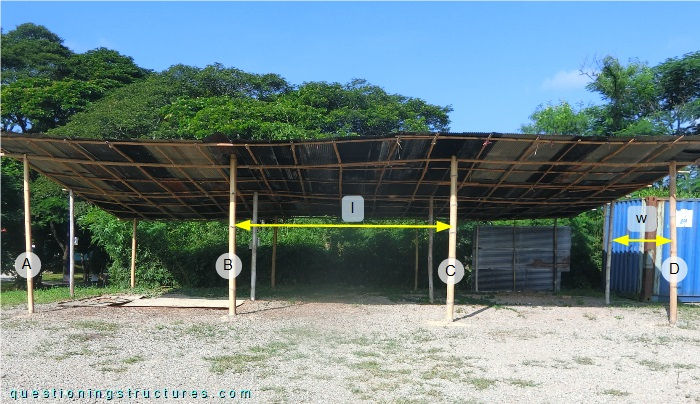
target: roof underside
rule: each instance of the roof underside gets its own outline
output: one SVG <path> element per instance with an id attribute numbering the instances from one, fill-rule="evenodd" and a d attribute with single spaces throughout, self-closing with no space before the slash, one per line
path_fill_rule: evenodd
<path id="1" fill-rule="evenodd" d="M 213 138 L 202 141 L 179 141 L 58 139 L 37 135 L 2 134 L 2 151 L 6 156 L 20 158 L 26 154 L 32 167 L 76 194 L 121 218 L 162 219 L 223 219 L 228 217 L 229 155 L 236 155 L 238 164 L 238 217 L 250 216 L 254 191 L 259 193 L 259 213 L 261 217 L 277 217 L 339 215 L 342 195 L 360 195 L 365 198 L 365 217 L 426 217 L 430 198 L 434 198 L 436 215 L 447 214 L 450 187 L 449 168 L 451 155 L 458 157 L 459 218 L 482 220 L 571 216 L 619 198 L 667 175 L 669 161 L 677 161 L 680 166 L 697 163 L 700 156 L 700 140 L 697 136 L 677 137 L 605 138 L 468 133 L 460 134 L 433 134 L 401 134 L 379 137 L 267 143 L 243 143 Z"/>

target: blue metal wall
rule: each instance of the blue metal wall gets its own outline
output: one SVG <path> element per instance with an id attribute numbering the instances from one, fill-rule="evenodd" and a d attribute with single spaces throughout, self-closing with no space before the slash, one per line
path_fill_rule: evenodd
<path id="1" fill-rule="evenodd" d="M 677 200 L 676 210 L 688 209 L 693 211 L 693 220 L 692 227 L 677 227 L 677 236 L 678 256 L 684 259 L 688 265 L 688 275 L 678 285 L 678 292 L 679 300 L 685 302 L 700 302 L 700 199 Z M 611 276 L 611 290 L 621 293 L 636 294 L 641 293 L 641 286 L 643 262 L 643 243 L 630 243 L 629 247 L 618 243 L 613 243 L 612 251 Z M 630 238 L 644 238 L 644 233 L 628 232 L 627 227 L 627 208 L 645 206 L 644 200 L 639 199 L 614 202 L 613 239 L 629 233 Z M 660 275 L 659 269 L 662 263 L 670 254 L 670 244 L 666 244 L 657 248 L 656 260 L 655 264 L 656 268 L 653 290 L 653 300 L 660 301 L 668 300 L 669 283 Z M 670 239 L 669 210 L 668 201 L 663 201 L 658 207 L 662 219 L 656 233 Z M 608 221 L 606 216 L 604 231 L 604 249 L 607 249 L 607 237 Z"/>
<path id="2" fill-rule="evenodd" d="M 628 246 L 612 242 L 612 249 L 611 272 L 611 290 L 621 293 L 632 294 L 640 293 L 642 267 L 643 261 L 643 243 L 632 243 Z M 633 200 L 619 201 L 614 204 L 613 219 L 613 239 L 622 236 L 626 234 L 630 234 L 630 238 L 643 238 L 645 234 L 633 233 L 629 233 L 627 227 L 627 208 L 634 207 L 644 206 L 644 201 L 639 199 Z M 604 228 L 605 229 L 604 250 L 607 255 L 608 236 L 607 232 L 608 226 L 608 217 L 606 213 Z M 605 263 L 606 256 L 602 262 Z"/>
<path id="3" fill-rule="evenodd" d="M 688 274 L 678 285 L 678 299 L 683 302 L 700 302 L 700 227 L 698 222 L 700 218 L 700 199 L 693 200 L 679 200 L 676 204 L 677 211 L 685 209 L 693 210 L 693 220 L 692 227 L 677 227 L 677 256 L 686 261 L 688 268 Z M 669 284 L 656 270 L 654 293 L 655 300 L 667 301 L 669 293 Z M 670 237 L 669 207 L 669 203 L 665 200 L 664 207 L 663 237 Z M 664 260 L 670 256 L 670 244 L 666 244 L 661 247 L 662 259 L 658 260 L 656 265 L 658 269 Z"/>

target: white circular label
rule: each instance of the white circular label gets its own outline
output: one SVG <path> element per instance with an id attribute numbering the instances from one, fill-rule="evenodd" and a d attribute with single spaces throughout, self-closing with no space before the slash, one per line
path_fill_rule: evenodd
<path id="1" fill-rule="evenodd" d="M 683 280 L 686 276 L 688 272 L 687 264 L 682 258 L 678 257 L 671 256 L 664 260 L 661 266 L 660 271 L 665 280 L 670 283 L 671 274 L 676 274 L 676 281 L 679 282 Z"/>
<path id="2" fill-rule="evenodd" d="M 25 251 L 17 257 L 15 261 L 15 268 L 19 276 L 26 278 L 28 273 L 32 278 L 36 276 L 40 271 L 41 267 L 41 260 L 35 253 L 31 252 L 28 255 Z"/>
<path id="3" fill-rule="evenodd" d="M 455 284 L 461 281 L 465 274 L 464 266 L 460 261 L 455 258 L 447 258 L 440 263 L 438 267 L 438 275 L 442 282 L 449 284 Z"/>
<path id="4" fill-rule="evenodd" d="M 225 279 L 229 279 L 229 275 L 231 272 L 231 270 L 235 268 L 234 277 L 236 277 L 241 273 L 242 269 L 242 261 L 238 256 L 234 254 L 234 260 L 229 259 L 229 253 L 225 253 L 220 255 L 216 261 L 215 266 L 217 272 L 221 277 Z"/>

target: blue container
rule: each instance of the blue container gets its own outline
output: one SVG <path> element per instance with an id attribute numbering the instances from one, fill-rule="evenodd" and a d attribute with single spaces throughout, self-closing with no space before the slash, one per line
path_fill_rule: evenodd
<path id="1" fill-rule="evenodd" d="M 688 275 L 678 283 L 678 299 L 683 302 L 700 302 L 700 199 L 686 199 L 676 201 L 677 218 L 681 215 L 682 210 L 690 211 L 687 216 L 692 215 L 692 220 L 683 227 L 677 226 L 677 244 L 678 256 L 688 264 Z M 621 293 L 630 294 L 640 294 L 642 289 L 643 257 L 643 243 L 633 242 L 628 246 L 613 242 L 611 266 L 611 290 Z M 641 199 L 614 202 L 613 239 L 628 234 L 632 238 L 644 238 L 645 233 L 631 232 L 627 229 L 627 210 L 631 207 L 646 206 L 645 201 Z M 664 260 L 670 256 L 670 243 L 657 247 L 656 256 L 652 300 L 657 301 L 668 301 L 669 285 L 660 273 L 660 267 Z M 660 200 L 657 207 L 658 221 L 657 234 L 670 238 L 669 207 L 669 200 Z M 604 231 L 604 249 L 607 250 L 608 226 L 606 216 Z"/>
<path id="2" fill-rule="evenodd" d="M 692 210 L 692 222 L 689 227 L 677 227 L 677 255 L 687 263 L 688 269 L 688 274 L 678 285 L 678 299 L 683 302 L 700 302 L 700 227 L 698 222 L 700 218 L 700 199 L 692 200 L 679 200 L 676 204 L 677 213 L 683 210 Z M 667 301 L 669 293 L 669 284 L 657 270 L 654 285 L 654 297 L 659 301 Z M 662 259 L 657 261 L 656 265 L 658 269 L 663 261 L 670 256 L 670 244 L 661 245 Z M 664 214 L 663 235 L 670 238 L 670 229 L 669 214 Z M 669 202 L 664 201 L 664 213 L 669 211 Z"/>

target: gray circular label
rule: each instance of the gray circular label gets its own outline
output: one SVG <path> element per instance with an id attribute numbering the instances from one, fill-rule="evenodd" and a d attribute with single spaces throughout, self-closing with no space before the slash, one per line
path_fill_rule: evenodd
<path id="1" fill-rule="evenodd" d="M 458 260 L 454 258 L 447 258 L 440 263 L 438 267 L 438 274 L 441 281 L 447 284 L 455 284 L 460 282 L 464 276 L 465 272 L 463 264 Z"/>
<path id="2" fill-rule="evenodd" d="M 220 255 L 216 261 L 215 267 L 217 272 L 221 277 L 225 279 L 229 279 L 229 275 L 234 267 L 235 268 L 234 277 L 236 277 L 241 273 L 242 269 L 242 261 L 238 256 L 234 254 L 234 260 L 229 259 L 229 253 L 225 253 Z"/>
<path id="3" fill-rule="evenodd" d="M 671 274 L 676 274 L 676 281 L 679 282 L 683 280 L 686 276 L 688 272 L 687 264 L 682 258 L 678 257 L 671 256 L 664 260 L 661 266 L 660 271 L 665 280 L 670 283 Z"/>
<path id="4" fill-rule="evenodd" d="M 25 251 L 17 257 L 15 261 L 15 268 L 19 276 L 26 278 L 29 272 L 30 277 L 34 277 L 40 272 L 41 266 L 41 260 L 35 253 L 31 252 L 28 255 Z"/>

